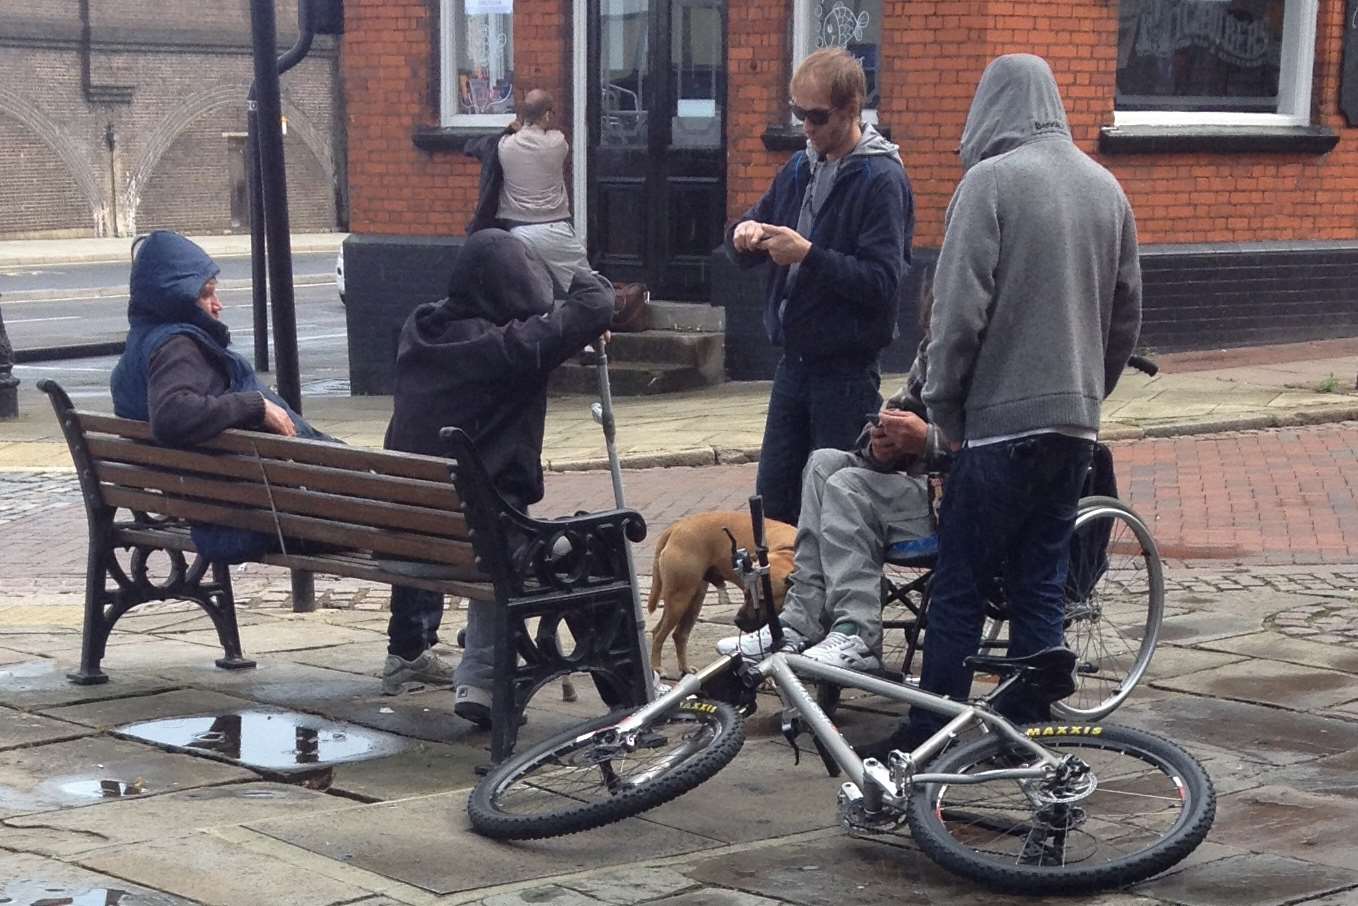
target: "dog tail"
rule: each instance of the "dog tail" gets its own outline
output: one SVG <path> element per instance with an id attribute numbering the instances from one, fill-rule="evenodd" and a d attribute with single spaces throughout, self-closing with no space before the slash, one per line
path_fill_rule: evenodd
<path id="1" fill-rule="evenodd" d="M 660 535 L 657 542 L 654 555 L 650 590 L 648 600 L 648 612 L 652 613 L 656 611 L 662 592 L 662 580 L 660 566 L 660 559 L 673 529 L 673 524 Z"/>

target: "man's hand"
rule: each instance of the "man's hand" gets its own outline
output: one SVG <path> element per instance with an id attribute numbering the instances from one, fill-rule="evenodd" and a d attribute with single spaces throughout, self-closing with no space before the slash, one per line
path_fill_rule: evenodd
<path id="1" fill-rule="evenodd" d="M 733 245 L 738 252 L 748 253 L 761 250 L 758 244 L 765 232 L 767 226 L 754 220 L 747 220 L 738 224 L 733 232 Z"/>
<path id="2" fill-rule="evenodd" d="M 813 245 L 793 228 L 764 224 L 763 235 L 754 248 L 766 251 L 777 265 L 784 266 L 803 262 Z"/>
<path id="3" fill-rule="evenodd" d="M 883 409 L 880 414 L 879 423 L 870 430 L 869 453 L 874 461 L 885 464 L 895 463 L 909 456 L 916 456 L 924 453 L 928 431 L 928 423 L 913 413 L 891 409 Z"/>
<path id="4" fill-rule="evenodd" d="M 264 403 L 265 411 L 262 426 L 268 432 L 290 437 L 296 435 L 296 428 L 286 410 L 265 397 Z"/>

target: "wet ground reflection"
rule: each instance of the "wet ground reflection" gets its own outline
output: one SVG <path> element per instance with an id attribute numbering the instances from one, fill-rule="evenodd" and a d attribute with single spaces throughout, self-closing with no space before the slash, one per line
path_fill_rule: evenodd
<path id="1" fill-rule="evenodd" d="M 118 734 L 159 745 L 221 757 L 247 766 L 281 771 L 307 769 L 322 765 L 385 756 L 405 748 L 406 742 L 397 736 L 313 716 L 290 712 L 247 710 L 218 715 L 165 719 L 128 725 L 114 730 Z"/>

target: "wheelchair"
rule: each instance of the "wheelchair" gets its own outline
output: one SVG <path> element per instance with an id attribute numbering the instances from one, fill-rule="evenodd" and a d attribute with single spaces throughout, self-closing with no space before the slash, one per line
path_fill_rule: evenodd
<path id="1" fill-rule="evenodd" d="M 1108 715 L 1126 699 L 1147 670 L 1157 642 L 1164 613 L 1164 582 L 1162 561 L 1148 526 L 1133 510 L 1117 498 L 1110 451 L 1103 444 L 1096 444 L 1094 462 L 1077 510 L 1065 590 L 1065 645 L 1077 653 L 1075 692 L 1051 706 L 1055 716 L 1074 721 L 1098 720 Z M 882 582 L 883 664 L 889 678 L 908 681 L 916 672 L 915 660 L 927 643 L 929 589 L 938 554 L 938 535 L 888 545 Z M 1003 655 L 1007 649 L 1008 607 L 1002 580 L 998 575 L 982 589 L 986 613 L 980 654 Z M 817 684 L 817 700 L 828 715 L 839 705 L 841 687 L 827 683 Z M 937 487 L 937 476 L 931 478 L 931 491 Z"/>

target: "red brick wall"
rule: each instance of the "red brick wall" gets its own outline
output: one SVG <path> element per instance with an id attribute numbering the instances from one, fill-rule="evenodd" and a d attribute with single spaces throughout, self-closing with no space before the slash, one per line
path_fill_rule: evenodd
<path id="1" fill-rule="evenodd" d="M 884 0 L 881 121 L 900 143 L 917 197 L 919 247 L 936 247 L 941 239 L 942 215 L 961 171 L 954 153 L 974 87 L 986 63 L 996 54 L 1027 50 L 1050 60 L 1065 98 L 1074 136 L 1082 148 L 1095 154 L 1100 126 L 1112 124 L 1115 85 L 1117 0 Z M 1333 239 L 1358 237 L 1358 149 L 1337 108 L 1344 1 L 1321 0 L 1313 85 L 1314 122 L 1342 132 L 1341 144 L 1329 154 L 1138 154 L 1101 157 L 1121 180 L 1133 202 L 1144 243 Z M 353 231 L 392 234 L 461 233 L 476 198 L 477 164 L 455 152 L 421 152 L 411 141 L 412 129 L 437 124 L 436 65 L 431 64 L 438 0 L 349 0 L 342 59 L 348 102 Z M 764 150 L 760 135 L 785 116 L 790 0 L 733 0 L 728 9 L 727 213 L 734 216 L 756 201 L 788 154 Z M 540 85 L 557 93 L 560 123 L 570 123 L 570 21 L 568 0 L 522 0 L 515 8 L 515 58 L 518 90 Z"/>
<path id="2" fill-rule="evenodd" d="M 418 235 L 461 234 L 475 206 L 479 168 L 477 162 L 457 151 L 424 151 L 414 145 L 411 134 L 418 128 L 439 125 L 439 97 L 437 47 L 439 0 L 351 0 L 345 5 L 346 33 L 343 38 L 342 63 L 347 104 L 351 206 L 350 229 L 360 233 Z M 517 97 L 532 87 L 544 87 L 557 97 L 556 123 L 568 126 L 572 118 L 569 76 L 570 27 L 569 4 L 561 0 L 516 3 L 514 22 L 514 59 Z"/>

